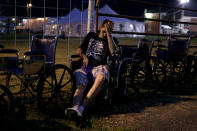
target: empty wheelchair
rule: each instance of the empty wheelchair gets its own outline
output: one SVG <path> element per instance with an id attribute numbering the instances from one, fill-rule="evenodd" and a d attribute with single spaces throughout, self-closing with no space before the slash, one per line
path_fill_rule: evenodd
<path id="1" fill-rule="evenodd" d="M 180 39 L 170 36 L 169 35 L 167 42 L 167 49 L 165 48 L 166 46 L 162 45 L 159 43 L 158 42 L 156 53 L 158 60 L 162 65 L 162 72 L 165 74 L 166 78 L 165 80 L 168 80 L 165 82 L 169 84 L 172 86 L 176 86 L 176 84 L 179 84 L 186 81 L 183 80 L 185 80 L 184 77 L 186 76 L 189 66 L 189 62 L 188 51 L 191 39 L 191 36 L 190 36 L 186 39 Z"/>
<path id="2" fill-rule="evenodd" d="M 45 61 L 42 69 L 39 75 L 39 77 L 37 83 L 36 90 L 37 102 L 40 109 L 51 114 L 53 113 L 57 113 L 57 109 L 65 109 L 65 106 L 68 106 L 69 102 L 69 97 L 71 96 L 71 92 L 70 90 L 72 86 L 72 70 L 65 65 L 59 64 L 55 64 L 56 46 L 58 38 L 62 38 L 62 36 L 55 36 L 57 37 L 52 39 L 48 38 L 46 39 L 36 37 L 32 39 L 32 43 L 34 43 L 34 49 L 33 53 L 44 54 L 44 57 Z M 30 59 L 35 60 L 42 60 L 42 56 L 36 57 L 34 56 Z"/>
<path id="3" fill-rule="evenodd" d="M 55 58 L 57 41 L 60 36 L 52 37 L 45 37 L 37 35 L 33 35 L 30 45 L 30 51 L 24 53 L 24 59 L 19 59 L 19 52 L 14 49 L 0 49 L 0 75 L 1 82 L 6 88 L 10 90 L 14 97 L 20 98 L 21 103 L 29 103 L 37 101 L 39 106 L 39 107 L 43 107 L 44 104 L 47 108 L 47 104 L 55 99 L 59 98 L 59 95 L 52 96 L 56 93 L 56 89 L 61 86 L 66 86 L 61 84 L 64 80 L 63 74 L 56 76 L 59 70 L 62 69 L 60 72 L 66 75 L 67 67 L 62 65 L 55 65 Z M 51 77 L 49 77 L 52 76 L 52 80 Z"/>
<path id="4" fill-rule="evenodd" d="M 118 93 L 121 97 L 124 97 L 130 94 L 130 93 L 134 93 L 135 95 L 139 95 L 145 91 L 145 90 L 149 92 L 156 89 L 160 78 L 159 76 L 161 75 L 159 71 L 155 68 L 157 62 L 155 57 L 153 56 L 152 55 L 152 48 L 155 42 L 156 41 L 160 41 L 156 39 L 152 41 L 145 39 L 140 39 L 138 43 L 138 48 L 135 49 L 127 47 L 126 48 L 124 47 L 120 48 L 122 49 L 118 66 L 117 71 L 117 76 L 116 80 Z M 124 54 L 122 53 L 126 53 L 126 55 Z"/>

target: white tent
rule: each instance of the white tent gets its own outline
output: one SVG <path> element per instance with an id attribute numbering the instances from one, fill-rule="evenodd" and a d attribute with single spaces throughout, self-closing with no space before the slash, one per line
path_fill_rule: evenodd
<path id="1" fill-rule="evenodd" d="M 58 27 L 58 33 L 63 32 L 67 35 L 76 37 L 81 36 L 85 36 L 87 33 L 87 27 L 88 13 L 88 9 L 87 9 L 82 12 L 80 11 L 76 8 L 74 8 L 69 14 L 63 17 L 59 20 L 55 22 L 54 18 L 49 19 L 48 24 L 47 24 L 45 29 L 45 34 L 47 34 L 46 32 L 51 33 L 51 32 L 54 33 L 55 32 L 54 29 L 56 29 L 56 31 Z M 144 32 L 145 30 L 144 23 L 124 18 L 111 17 L 103 16 L 99 16 L 98 22 L 99 24 L 100 25 L 103 20 L 108 19 L 113 21 L 114 23 L 114 31 L 137 32 Z M 119 14 L 117 13 L 111 9 L 108 5 L 104 5 L 99 11 L 99 13 L 103 13 L 117 15 Z M 135 37 L 136 35 L 114 34 L 114 36 L 119 37 Z M 95 16 L 96 16 L 95 10 L 94 12 Z M 57 25 L 53 24 L 56 23 Z M 95 22 L 95 17 L 94 20 Z"/>
<path id="2" fill-rule="evenodd" d="M 99 22 L 100 24 L 103 20 L 108 19 L 113 21 L 114 23 L 114 31 L 129 32 L 143 32 L 145 31 L 145 27 L 144 22 L 140 22 L 138 21 L 132 20 L 125 18 L 110 17 L 104 16 L 99 16 Z M 100 12 L 98 13 L 102 13 L 116 15 L 120 15 L 113 10 L 107 5 L 106 5 L 98 11 Z M 114 34 L 114 36 L 119 37 L 136 37 L 136 35 L 132 35 L 120 34 L 122 35 L 118 34 Z"/>
<path id="3" fill-rule="evenodd" d="M 87 18 L 84 17 L 82 12 L 76 8 L 74 8 L 70 13 L 65 16 L 64 16 L 57 20 L 56 18 L 49 18 L 45 30 L 45 34 L 48 35 L 53 35 L 57 33 L 58 30 L 58 33 L 64 32 L 67 37 L 68 35 L 74 37 L 85 36 L 86 32 L 86 28 L 85 28 L 87 25 Z M 83 19 L 81 18 L 83 15 Z M 81 28 L 84 27 L 83 29 Z"/>

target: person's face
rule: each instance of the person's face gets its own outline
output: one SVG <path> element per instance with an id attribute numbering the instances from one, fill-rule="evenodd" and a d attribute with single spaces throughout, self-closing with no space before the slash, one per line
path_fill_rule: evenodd
<path id="1" fill-rule="evenodd" d="M 100 28 L 100 34 L 101 38 L 103 38 L 107 36 L 106 29 L 107 28 L 104 27 Z"/>

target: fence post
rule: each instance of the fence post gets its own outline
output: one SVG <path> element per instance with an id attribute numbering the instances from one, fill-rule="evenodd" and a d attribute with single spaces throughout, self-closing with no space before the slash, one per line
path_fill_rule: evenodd
<path id="1" fill-rule="evenodd" d="M 87 32 L 88 33 L 94 30 L 94 6 L 95 0 L 89 0 L 88 11 L 88 19 Z"/>

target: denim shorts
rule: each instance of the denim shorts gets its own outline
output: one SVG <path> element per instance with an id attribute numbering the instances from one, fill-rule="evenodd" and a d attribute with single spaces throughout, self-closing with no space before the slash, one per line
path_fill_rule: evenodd
<path id="1" fill-rule="evenodd" d="M 98 65 L 100 66 L 93 67 L 92 70 L 84 71 L 84 69 L 83 68 L 77 69 L 74 73 L 74 75 L 76 79 L 76 86 L 81 85 L 85 86 L 86 87 L 88 83 L 88 80 L 92 78 L 88 78 L 91 76 L 93 79 L 94 81 L 96 77 L 100 74 L 102 74 L 103 75 L 105 79 L 109 81 L 110 74 L 109 73 L 108 66 L 106 65 Z"/>

